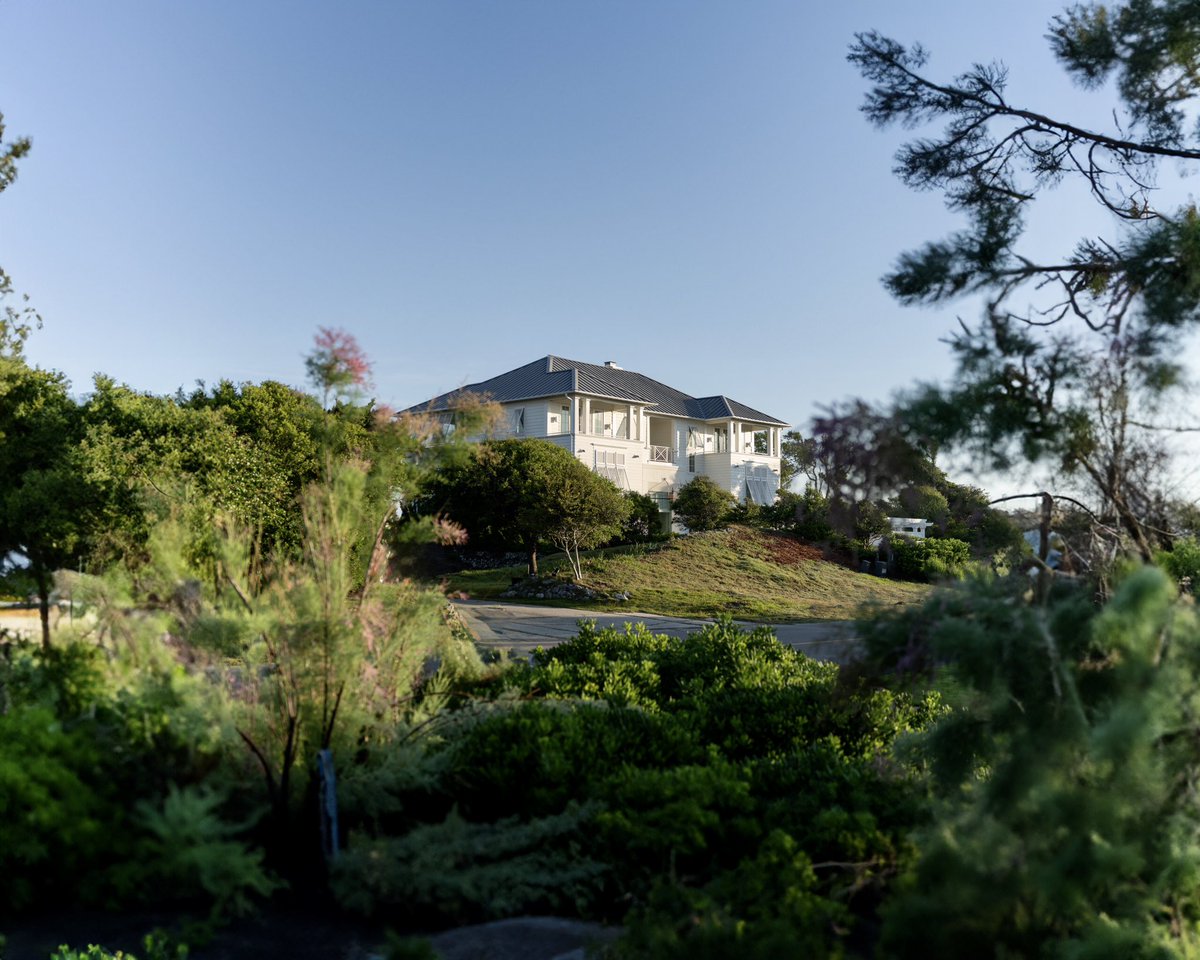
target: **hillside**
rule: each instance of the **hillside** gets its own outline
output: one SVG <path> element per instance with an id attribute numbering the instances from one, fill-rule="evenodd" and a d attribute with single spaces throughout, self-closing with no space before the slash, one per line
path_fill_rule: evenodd
<path id="1" fill-rule="evenodd" d="M 584 582 L 607 595 L 625 591 L 631 598 L 626 602 L 564 603 L 558 605 L 583 606 L 601 611 L 633 610 L 674 616 L 711 617 L 725 612 L 739 619 L 773 622 L 796 620 L 839 620 L 857 617 L 864 606 L 920 602 L 931 589 L 925 585 L 886 580 L 862 574 L 823 559 L 819 550 L 788 537 L 737 525 L 725 530 L 677 538 L 665 544 L 598 552 L 584 559 Z M 497 598 L 525 568 L 509 567 L 496 570 L 464 571 L 448 578 L 447 590 L 461 591 L 477 599 Z M 541 562 L 542 572 L 569 575 L 565 559 L 549 555 Z"/>

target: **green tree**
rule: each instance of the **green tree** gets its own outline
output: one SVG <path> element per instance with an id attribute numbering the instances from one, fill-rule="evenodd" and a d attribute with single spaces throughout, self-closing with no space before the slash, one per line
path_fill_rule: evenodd
<path id="1" fill-rule="evenodd" d="M 560 546 L 570 543 L 577 559 L 579 547 L 602 542 L 616 535 L 629 509 L 614 486 L 591 472 L 570 453 L 555 444 L 539 439 L 509 439 L 484 443 L 463 463 L 449 465 L 433 478 L 424 502 L 436 512 L 444 513 L 467 530 L 473 542 L 492 547 L 519 547 L 527 553 L 529 573 L 536 574 L 539 543 L 558 539 Z"/>
<path id="2" fill-rule="evenodd" d="M 84 551 L 92 492 L 81 476 L 74 449 L 80 433 L 79 409 L 69 395 L 67 382 L 61 374 L 30 367 L 20 358 L 0 356 L 0 476 L 5 478 L 0 490 L 0 567 L 10 554 L 15 554 L 35 586 L 38 596 L 43 644 L 50 644 L 49 603 L 55 569 L 74 565 Z"/>
<path id="3" fill-rule="evenodd" d="M 21 357 L 24 343 L 34 326 L 40 326 L 40 317 L 28 304 L 28 296 L 23 297 L 20 305 L 15 305 L 8 300 L 14 293 L 11 277 L 0 266 L 0 357 Z M 16 180 L 18 170 L 17 162 L 28 154 L 32 142 L 27 138 L 4 140 L 5 128 L 2 112 L 0 114 L 0 194 Z"/>
<path id="4" fill-rule="evenodd" d="M 553 515 L 548 532 L 549 540 L 566 553 L 576 579 L 582 579 L 580 550 L 597 547 L 619 535 L 630 512 L 630 504 L 615 485 L 605 478 L 599 476 L 571 458 L 581 469 L 565 469 L 552 493 Z"/>
<path id="5" fill-rule="evenodd" d="M 685 485 L 677 492 L 673 507 L 675 515 L 692 531 L 700 532 L 717 528 L 723 524 L 736 502 L 732 494 L 722 489 L 709 477 L 700 475 Z"/>
<path id="6" fill-rule="evenodd" d="M 795 479 L 804 478 L 805 486 L 815 489 L 821 496 L 828 496 L 831 489 L 829 477 L 829 464 L 825 462 L 821 446 L 814 437 L 805 438 L 797 431 L 789 431 L 783 435 L 780 448 L 780 489 L 786 491 Z"/>
<path id="7" fill-rule="evenodd" d="M 300 540 L 299 490 L 313 479 L 309 463 L 292 462 L 263 436 L 241 435 L 220 407 L 138 392 L 99 375 L 82 412 L 85 433 L 80 451 L 90 481 L 106 488 L 105 516 L 93 546 L 98 559 L 133 558 L 141 550 L 154 520 L 145 513 L 150 507 L 155 516 L 163 516 L 175 505 L 184 506 L 189 514 L 194 549 L 203 552 L 217 516 L 224 513 L 254 532 L 264 550 L 295 549 Z"/>
<path id="8" fill-rule="evenodd" d="M 1045 109 L 1011 103 L 1006 95 L 1007 73 L 1001 64 L 977 64 L 950 82 L 926 77 L 927 52 L 873 33 L 859 34 L 849 56 L 872 85 L 862 110 L 874 124 L 916 127 L 944 121 L 944 132 L 912 141 L 899 152 L 896 169 L 906 185 L 942 191 L 950 208 L 967 216 L 966 229 L 902 256 L 884 283 L 903 304 L 936 304 L 968 292 L 987 295 L 984 318 L 951 338 L 959 369 L 951 387 L 921 391 L 908 405 L 907 429 L 971 446 L 996 465 L 1047 458 L 1089 483 L 1102 512 L 1112 515 L 1144 558 L 1151 556 L 1162 449 L 1147 429 L 1168 390 L 1182 380 L 1176 358 L 1181 337 L 1200 320 L 1200 216 L 1192 203 L 1160 202 L 1155 177 L 1163 161 L 1200 161 L 1200 133 L 1190 119 L 1200 80 L 1200 39 L 1197 0 L 1133 0 L 1115 5 L 1076 4 L 1050 22 L 1048 40 L 1063 69 L 1086 88 L 1100 88 L 1113 78 L 1117 100 L 1112 129 L 1091 129 Z M 1067 255 L 1046 261 L 1022 248 L 1028 211 L 1047 190 L 1071 184 L 1081 188 L 1120 224 L 1116 237 L 1083 237 Z"/>
<path id="9" fill-rule="evenodd" d="M 928 764 L 932 778 L 931 823 L 917 835 L 920 857 L 887 906 L 881 955 L 892 957 L 1179 958 L 1195 956 L 1200 942 L 1200 915 L 1195 882 L 1200 863 L 1196 808 L 1191 787 L 1200 768 L 1197 701 L 1200 631 L 1192 609 L 1179 606 L 1174 590 L 1160 571 L 1144 568 L 1131 575 L 1102 612 L 1080 590 L 1054 597 L 1044 606 L 1021 603 L 1022 583 L 980 582 L 944 592 L 920 611 L 910 611 L 869 626 L 865 644 L 874 655 L 901 669 L 936 664 L 953 682 L 958 707 L 913 745 L 913 758 Z"/>

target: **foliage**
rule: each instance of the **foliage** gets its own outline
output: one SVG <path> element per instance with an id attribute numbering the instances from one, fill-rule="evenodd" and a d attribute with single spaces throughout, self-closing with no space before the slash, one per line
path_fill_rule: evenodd
<path id="1" fill-rule="evenodd" d="M 673 506 L 675 516 L 693 532 L 700 532 L 715 529 L 727 522 L 727 517 L 735 503 L 735 498 L 729 492 L 722 489 L 710 478 L 704 475 L 699 475 L 681 488 L 676 494 Z"/>
<path id="2" fill-rule="evenodd" d="M 629 508 L 629 512 L 617 541 L 623 544 L 633 544 L 659 541 L 665 538 L 663 513 L 654 499 L 644 494 L 629 490 L 623 494 Z"/>
<path id="3" fill-rule="evenodd" d="M 970 549 L 968 544 L 960 540 L 950 538 L 922 539 L 895 537 L 891 542 L 896 574 L 903 578 L 929 582 L 962 577 L 970 558 Z"/>
<path id="4" fill-rule="evenodd" d="M 529 572 L 536 575 L 539 543 L 550 539 L 572 554 L 572 564 L 578 572 L 578 549 L 606 541 L 619 533 L 630 509 L 613 485 L 589 470 L 570 453 L 554 443 L 537 439 L 509 439 L 484 443 L 463 462 L 448 465 L 432 478 L 425 501 L 431 512 L 444 513 L 465 528 L 475 544 L 497 547 L 520 546 L 529 556 Z"/>
<path id="5" fill-rule="evenodd" d="M 814 489 L 819 495 L 829 496 L 830 465 L 825 461 L 823 448 L 814 437 L 804 438 L 798 431 L 789 431 L 782 436 L 780 448 L 780 487 L 782 491 L 788 491 L 794 482 L 800 479 L 805 481 L 805 487 Z"/>
<path id="6" fill-rule="evenodd" d="M 80 453 L 81 469 L 90 482 L 103 490 L 102 512 L 92 554 L 103 567 L 118 557 L 133 567 L 142 555 L 153 525 L 172 511 L 185 513 L 190 533 L 189 551 L 195 558 L 211 552 L 210 531 L 222 514 L 255 533 L 263 552 L 287 554 L 297 548 L 303 533 L 298 498 L 301 489 L 318 478 L 319 413 L 310 399 L 292 398 L 286 388 L 268 385 L 236 391 L 221 384 L 209 397 L 199 390 L 188 398 L 171 398 L 139 393 L 97 376 L 94 391 L 81 411 L 86 431 Z"/>
<path id="7" fill-rule="evenodd" d="M 942 190 L 948 206 L 968 218 L 967 228 L 902 256 L 885 283 L 901 303 L 938 304 L 963 293 L 984 292 L 989 300 L 981 323 L 964 327 L 951 341 L 959 367 L 950 387 L 924 389 L 909 400 L 902 422 L 911 436 L 963 443 L 996 465 L 1046 458 L 1087 483 L 1102 515 L 1114 517 L 1143 559 L 1149 559 L 1159 516 L 1162 449 L 1152 430 L 1166 392 L 1183 381 L 1177 361 L 1180 338 L 1200 320 L 1200 288 L 1197 284 L 1200 218 L 1190 200 L 1177 207 L 1158 201 L 1156 177 L 1161 162 L 1200 160 L 1200 142 L 1190 120 L 1200 75 L 1200 42 L 1192 28 L 1196 14 L 1194 0 L 1136 0 L 1112 5 L 1078 4 L 1052 20 L 1047 39 L 1064 70 L 1085 87 L 1101 89 L 1109 76 L 1117 76 L 1112 129 L 1091 129 L 1048 111 L 1011 103 L 1004 65 L 978 63 L 954 80 L 938 82 L 926 77 L 927 52 L 872 32 L 858 35 L 849 57 L 872 85 L 862 110 L 875 125 L 917 127 L 944 121 L 945 131 L 906 143 L 897 157 L 897 173 L 912 188 Z M 1117 238 L 1084 237 L 1068 255 L 1047 260 L 1020 249 L 1029 213 L 1048 189 L 1073 186 L 1085 192 L 1120 225 Z"/>
<path id="8" fill-rule="evenodd" d="M 466 818 L 485 821 L 516 816 L 539 817 L 562 810 L 569 801 L 584 801 L 613 770 L 624 766 L 654 768 L 696 761 L 703 755 L 677 721 L 636 710 L 614 710 L 595 704 L 575 709 L 536 702 L 501 712 L 471 727 L 447 744 L 448 757 L 441 776 L 454 785 L 453 802 Z"/>
<path id="9" fill-rule="evenodd" d="M 219 917 L 244 915 L 253 909 L 255 898 L 267 898 L 279 885 L 264 870 L 262 851 L 249 849 L 237 838 L 246 828 L 222 820 L 219 811 L 221 799 L 211 788 L 189 786 L 181 789 L 171 783 L 161 805 L 138 801 L 136 818 L 148 837 L 139 850 L 139 861 L 144 864 L 141 881 L 152 888 L 171 891 L 172 895 L 183 900 L 200 897 L 211 900 L 213 915 Z"/>
<path id="10" fill-rule="evenodd" d="M 855 537 L 860 514 L 873 514 L 876 500 L 908 485 L 930 483 L 941 474 L 919 439 L 912 440 L 898 414 L 879 411 L 859 399 L 839 407 L 832 407 L 812 421 L 813 442 L 822 466 L 822 484 L 829 506 L 830 521 L 836 532 Z"/>
<path id="11" fill-rule="evenodd" d="M 334 891 L 346 906 L 368 915 L 386 911 L 389 917 L 427 923 L 431 916 L 456 921 L 479 921 L 524 913 L 573 912 L 593 898 L 606 868 L 584 855 L 582 839 L 592 812 L 588 808 L 568 807 L 560 813 L 519 822 L 516 818 L 489 823 L 468 823 L 453 810 L 442 823 L 421 826 L 400 837 L 354 841 L 340 859 L 333 876 Z"/>
<path id="12" fill-rule="evenodd" d="M 422 778 L 398 781 L 390 818 L 362 826 L 336 880 L 341 896 L 362 910 L 435 906 L 447 920 L 473 919 L 489 908 L 498 915 L 548 907 L 616 918 L 634 904 L 636 943 L 663 946 L 680 933 L 696 951 L 710 938 L 765 955 L 788 937 L 835 956 L 858 917 L 873 910 L 881 881 L 908 855 L 900 832 L 917 817 L 907 771 L 881 762 L 899 734 L 924 727 L 940 710 L 935 699 L 919 704 L 902 695 L 843 687 L 836 667 L 808 660 L 781 646 L 766 629 L 743 633 L 727 620 L 677 641 L 634 626 L 621 633 L 583 624 L 578 636 L 489 682 L 492 705 L 477 704 L 434 734 L 426 770 L 441 789 Z M 847 881 L 860 895 L 856 905 L 846 897 Z M 557 892 L 546 886 L 547 876 L 560 878 Z M 450 811 L 429 802 L 440 794 Z"/>
<path id="13" fill-rule="evenodd" d="M 410 586 L 379 584 L 370 579 L 356 592 L 351 560 L 359 529 L 376 527 L 375 518 L 366 515 L 362 496 L 367 474 L 361 467 L 336 467 L 330 483 L 310 488 L 304 500 L 305 551 L 295 563 L 277 565 L 266 577 L 254 567 L 251 538 L 231 524 L 217 532 L 215 561 L 191 587 L 188 601 L 176 607 L 176 625 L 198 656 L 219 660 L 238 696 L 240 719 L 238 734 L 259 764 L 271 809 L 275 843 L 283 843 L 289 831 L 296 788 L 314 764 L 316 751 L 338 747 L 338 754 L 352 755 L 355 743 L 389 737 L 395 724 L 408 714 L 430 659 L 450 652 L 456 643 L 442 621 L 440 596 Z M 160 595 L 178 594 L 181 578 L 195 575 L 173 550 L 170 527 L 164 524 L 162 548 L 154 568 L 145 572 L 142 584 Z M 369 557 L 362 561 L 366 569 L 377 569 L 377 561 Z M 473 658 L 455 657 L 466 667 Z"/>
<path id="14" fill-rule="evenodd" d="M 24 306 L 15 306 L 5 301 L 14 294 L 10 276 L 0 266 L 0 360 L 21 360 L 24 344 L 34 326 L 41 327 L 41 318 L 28 304 L 28 295 L 23 298 Z M 0 194 L 17 178 L 17 162 L 26 156 L 31 148 L 31 140 L 23 137 L 4 141 L 5 125 L 0 113 Z"/>
<path id="15" fill-rule="evenodd" d="M 187 945 L 180 943 L 172 943 L 166 935 L 160 932 L 148 934 L 143 938 L 143 952 L 137 956 L 119 950 L 113 953 L 98 945 L 92 944 L 83 950 L 75 949 L 62 945 L 51 955 L 50 960 L 187 960 L 189 953 Z"/>
<path id="16" fill-rule="evenodd" d="M 67 643 L 48 649 L 16 645 L 0 661 L 0 808 L 29 811 L 28 816 L 0 825 L 0 885 L 6 910 L 19 910 L 70 896 L 90 904 L 127 902 L 156 894 L 147 872 L 155 867 L 138 856 L 150 836 L 136 814 L 138 802 L 160 803 L 172 782 L 187 783 L 212 771 L 224 741 L 219 709 L 208 686 L 185 677 L 137 637 L 128 637 L 125 655 L 139 665 L 129 673 L 111 668 L 95 643 Z"/>
<path id="17" fill-rule="evenodd" d="M 332 398 L 351 396 L 370 386 L 371 365 L 354 336 L 342 329 L 320 327 L 314 339 L 314 349 L 305 359 L 305 367 L 310 381 L 321 393 L 321 409 L 328 409 Z"/>
<path id="18" fill-rule="evenodd" d="M 1180 608 L 1163 573 L 1144 568 L 1132 574 L 1098 616 L 1076 597 L 1053 600 L 1045 607 L 1015 607 L 990 588 L 962 592 L 957 600 L 970 614 L 937 619 L 935 643 L 961 690 L 959 708 L 922 736 L 916 754 L 929 764 L 940 801 L 935 822 L 920 835 L 921 857 L 887 911 L 883 950 L 890 956 L 965 956 L 1002 951 L 1012 956 L 1187 956 L 1196 949 L 1199 918 L 1194 893 L 1200 854 L 1189 787 L 1197 769 L 1195 692 L 1200 632 L 1191 609 Z"/>
<path id="19" fill-rule="evenodd" d="M 77 471 L 75 448 L 80 436 L 78 408 L 69 395 L 67 381 L 59 374 L 29 367 L 19 358 L 0 357 L 0 475 L 6 478 L 0 493 L 0 568 L 10 553 L 21 557 L 34 584 L 41 604 L 43 643 L 50 641 L 48 606 L 54 571 L 62 566 L 73 566 L 83 552 L 88 531 L 88 516 L 93 492 Z"/>
<path id="20" fill-rule="evenodd" d="M 812 861 L 791 836 L 782 831 L 771 832 L 754 855 L 699 890 L 674 882 L 664 882 L 654 890 L 647 905 L 634 913 L 624 937 L 616 943 L 615 956 L 661 960 L 771 960 L 788 955 L 821 958 L 842 956 L 842 949 L 833 932 L 851 923 L 851 915 L 844 905 L 821 895 Z"/>
<path id="21" fill-rule="evenodd" d="M 1194 593 L 1200 585 L 1200 543 L 1194 538 L 1182 538 L 1176 540 L 1169 551 L 1161 551 L 1156 554 L 1156 561 L 1185 591 Z"/>
<path id="22" fill-rule="evenodd" d="M 565 469 L 554 490 L 553 518 L 547 533 L 548 539 L 566 554 L 576 580 L 582 579 L 580 551 L 598 546 L 614 538 L 621 532 L 630 510 L 630 503 L 611 482 L 586 469 Z"/>
<path id="23" fill-rule="evenodd" d="M 801 539 L 813 542 L 819 542 L 829 539 L 833 532 L 828 501 L 814 488 L 806 488 L 798 507 L 795 535 Z"/>
<path id="24" fill-rule="evenodd" d="M 865 502 L 855 505 L 855 515 L 853 532 L 856 540 L 868 542 L 889 532 L 891 528 L 888 516 L 877 503 Z"/>

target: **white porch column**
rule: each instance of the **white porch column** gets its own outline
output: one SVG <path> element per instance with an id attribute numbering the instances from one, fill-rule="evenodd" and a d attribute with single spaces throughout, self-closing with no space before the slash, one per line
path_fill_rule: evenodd
<path id="1" fill-rule="evenodd" d="M 633 405 L 628 405 L 627 410 L 627 417 L 625 429 L 625 439 L 633 439 L 634 437 L 633 418 L 635 409 Z"/>
<path id="2" fill-rule="evenodd" d="M 591 403 L 590 398 L 585 398 L 583 401 L 583 406 L 584 410 L 583 417 L 584 422 L 582 433 L 591 433 Z"/>

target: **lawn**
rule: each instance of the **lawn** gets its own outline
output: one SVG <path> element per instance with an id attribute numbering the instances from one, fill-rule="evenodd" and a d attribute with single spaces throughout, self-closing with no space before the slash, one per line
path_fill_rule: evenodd
<path id="1" fill-rule="evenodd" d="M 583 560 L 584 583 L 606 594 L 630 593 L 629 601 L 565 602 L 541 601 L 547 605 L 576 606 L 602 611 L 632 610 L 673 616 L 706 618 L 726 612 L 738 619 L 767 622 L 853 619 L 866 607 L 922 602 L 930 590 L 929 586 L 883 579 L 859 573 L 823 559 L 819 550 L 785 536 L 737 526 L 724 530 L 676 538 L 665 544 L 597 551 Z M 447 588 L 480 599 L 498 598 L 524 570 L 523 566 L 459 573 L 447 579 Z M 565 557 L 546 556 L 540 564 L 542 572 L 570 576 Z"/>

